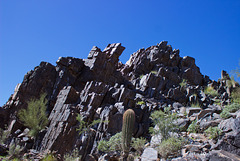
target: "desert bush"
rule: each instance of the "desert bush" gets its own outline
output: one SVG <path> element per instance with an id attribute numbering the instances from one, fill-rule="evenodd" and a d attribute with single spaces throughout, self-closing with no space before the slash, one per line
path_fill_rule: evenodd
<path id="1" fill-rule="evenodd" d="M 144 149 L 145 145 L 147 141 L 145 138 L 133 138 L 132 140 L 131 147 L 132 147 L 137 151 L 137 155 L 141 155 Z"/>
<path id="2" fill-rule="evenodd" d="M 47 102 L 45 98 L 46 96 L 46 94 L 41 94 L 41 95 L 39 99 L 31 99 L 28 103 L 27 109 L 21 109 L 18 113 L 19 120 L 22 121 L 24 125 L 30 128 L 30 130 L 29 134 L 32 136 L 36 136 L 39 131 L 45 128 L 46 125 L 47 127 L 48 121 L 48 120 L 46 112 L 46 104 Z"/>
<path id="3" fill-rule="evenodd" d="M 232 101 L 233 103 L 237 103 L 240 104 L 240 87 L 237 87 L 239 88 L 235 88 L 232 92 L 231 95 Z"/>
<path id="4" fill-rule="evenodd" d="M 158 128 L 156 128 L 150 127 L 149 130 L 152 135 L 157 135 L 161 134 L 161 135 L 163 139 L 167 139 L 170 135 L 170 132 L 174 132 L 178 130 L 180 128 L 175 124 L 174 123 L 177 119 L 177 118 L 176 114 L 172 114 L 168 109 L 164 111 L 166 112 L 160 111 L 162 110 L 155 111 L 151 114 L 150 118 L 151 118 L 155 126 L 157 125 Z"/>
<path id="5" fill-rule="evenodd" d="M 174 157 L 179 155 L 180 153 L 180 151 L 182 147 L 185 143 L 185 142 L 182 138 L 170 137 L 167 139 L 162 141 L 162 142 L 157 149 L 159 154 L 165 159 L 166 159 L 171 156 Z"/>
<path id="6" fill-rule="evenodd" d="M 215 97 L 219 95 L 218 92 L 211 86 L 209 86 L 205 88 L 204 91 L 205 94 L 210 95 L 214 97 Z"/>
<path id="7" fill-rule="evenodd" d="M 198 133 L 200 129 L 199 125 L 197 124 L 197 120 L 196 120 L 192 122 L 189 126 L 187 130 L 188 132 L 193 133 Z"/>
<path id="8" fill-rule="evenodd" d="M 99 151 L 105 152 L 116 151 L 121 151 L 122 149 L 121 145 L 122 139 L 122 133 L 120 133 L 122 132 L 118 133 L 112 136 L 109 140 L 110 141 L 107 141 L 103 140 L 99 141 L 98 146 L 99 147 L 97 147 Z"/>
<path id="9" fill-rule="evenodd" d="M 19 145 L 13 144 L 12 143 L 9 147 L 8 154 L 11 160 L 12 159 L 20 159 L 21 157 L 21 155 L 20 154 L 23 149 L 23 147 L 22 149 Z"/>
<path id="10" fill-rule="evenodd" d="M 118 151 L 122 151 L 121 143 L 122 141 L 122 134 L 121 132 L 116 134 L 109 139 L 109 141 L 103 140 L 99 141 L 97 148 L 99 151 L 104 152 Z M 134 156 L 139 155 L 143 152 L 146 141 L 147 143 L 146 139 L 142 138 L 133 138 L 131 143 L 131 147 L 133 147 L 137 152 L 138 153 Z"/>
<path id="11" fill-rule="evenodd" d="M 186 79 L 182 79 L 182 80 L 179 84 L 181 88 L 182 89 L 186 89 L 187 85 L 187 80 Z"/>
<path id="12" fill-rule="evenodd" d="M 205 133 L 210 136 L 208 137 L 211 139 L 216 139 L 220 134 L 221 136 L 222 131 L 217 127 L 209 127 L 209 128 L 205 130 Z"/>
<path id="13" fill-rule="evenodd" d="M 156 75 L 158 71 L 152 70 L 154 71 L 149 72 L 152 73 L 155 75 Z"/>
<path id="14" fill-rule="evenodd" d="M 231 115 L 229 114 L 237 111 L 240 109 L 240 104 L 236 103 L 234 103 L 226 106 L 225 107 L 222 112 L 221 111 L 220 117 L 225 118 L 225 119 L 230 117 Z"/>
<path id="15" fill-rule="evenodd" d="M 90 128 L 97 124 L 101 122 L 101 120 L 99 119 L 91 121 L 93 122 L 89 124 L 83 120 L 83 118 L 81 114 L 78 114 L 76 118 L 76 119 L 79 123 L 79 125 L 77 129 L 77 131 L 80 133 L 78 134 L 87 133 L 90 131 Z"/>
<path id="16" fill-rule="evenodd" d="M 64 161 L 75 161 L 79 158 L 81 158 L 81 156 L 79 156 L 77 148 L 76 150 L 75 148 L 72 152 L 72 153 L 65 154 L 64 157 Z"/>
<path id="17" fill-rule="evenodd" d="M 197 100 L 196 102 L 192 103 L 191 103 L 190 107 L 202 107 Z"/>
<path id="18" fill-rule="evenodd" d="M 54 156 L 53 154 L 48 154 L 40 161 L 57 161 L 57 160 Z"/>
<path id="19" fill-rule="evenodd" d="M 141 79 L 142 79 L 144 75 L 145 74 L 143 74 L 138 77 Z"/>
<path id="20" fill-rule="evenodd" d="M 6 130 L 0 129 L 0 144 L 4 144 L 7 138 L 10 133 L 10 131 Z"/>
<path id="21" fill-rule="evenodd" d="M 143 101 L 139 101 L 138 100 L 137 105 L 144 105 L 147 104 Z"/>
<path id="22" fill-rule="evenodd" d="M 236 69 L 232 70 L 231 73 L 233 76 L 234 78 L 234 76 L 238 78 L 240 77 L 240 60 L 239 62 L 239 67 L 236 67 Z"/>
<path id="23" fill-rule="evenodd" d="M 110 146 L 108 141 L 104 140 L 100 140 L 98 143 L 97 149 L 102 152 L 109 152 L 109 150 Z"/>

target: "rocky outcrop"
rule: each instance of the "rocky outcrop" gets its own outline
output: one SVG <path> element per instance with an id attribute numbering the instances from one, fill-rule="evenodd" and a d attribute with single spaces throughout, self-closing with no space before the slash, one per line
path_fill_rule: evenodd
<path id="1" fill-rule="evenodd" d="M 121 131 L 123 113 L 128 109 L 133 109 L 136 115 L 134 131 L 134 137 L 146 137 L 149 141 L 154 138 L 149 133 L 149 127 L 153 125 L 150 117 L 151 113 L 156 110 L 164 110 L 167 106 L 173 112 L 177 114 L 179 118 L 176 123 L 182 129 L 186 130 L 193 121 L 197 120 L 201 132 L 211 126 L 217 126 L 224 131 L 218 142 L 214 143 L 202 135 L 182 133 L 178 135 L 183 135 L 189 139 L 190 143 L 184 147 L 181 159 L 199 157 L 199 159 L 221 157 L 213 153 L 209 153 L 214 150 L 225 150 L 227 156 L 236 155 L 240 155 L 239 151 L 240 147 L 239 119 L 238 114 L 232 115 L 233 117 L 227 120 L 222 119 L 219 115 L 223 107 L 231 101 L 229 97 L 233 89 L 239 86 L 236 82 L 232 87 L 226 84 L 231 80 L 226 72 L 222 72 L 222 78 L 217 81 L 210 80 L 208 76 L 202 75 L 199 68 L 195 63 L 195 59 L 189 56 L 181 57 L 178 49 L 172 49 L 171 45 L 167 45 L 167 41 L 162 42 L 146 49 L 141 49 L 131 55 L 130 59 L 124 65 L 119 61 L 119 57 L 125 49 L 120 43 L 109 44 L 103 51 L 95 46 L 91 50 L 86 59 L 82 59 L 70 57 L 60 57 L 57 61 L 55 66 L 47 62 L 43 62 L 25 75 L 22 83 L 16 86 L 14 93 L 0 111 L 0 126 L 3 130 L 7 124 L 10 132 L 6 146 L 10 146 L 10 144 L 19 140 L 25 148 L 27 152 L 33 147 L 38 153 L 42 153 L 48 150 L 53 151 L 62 156 L 72 151 L 73 149 L 77 149 L 83 160 L 90 160 L 94 158 L 107 158 L 111 154 L 104 154 L 100 157 L 97 148 L 98 142 L 103 139 L 108 139 L 115 134 Z M 27 102 L 33 98 L 38 98 L 41 93 L 47 93 L 47 112 L 49 125 L 38 134 L 37 139 L 33 140 L 27 136 L 26 128 L 18 118 L 17 114 L 20 109 L 27 107 Z M 95 120 L 100 120 L 100 122 L 89 129 L 88 133 L 78 133 L 79 122 L 75 119 L 79 113 L 85 122 L 89 125 Z M 218 95 L 213 96 L 203 90 L 208 86 L 216 90 Z M 148 150 L 154 151 L 155 156 L 149 156 L 146 149 L 142 159 L 154 157 L 156 160 L 157 154 L 153 148 L 148 148 Z M 202 107 L 190 107 L 194 105 Z M 190 140 L 196 137 L 195 141 Z"/>

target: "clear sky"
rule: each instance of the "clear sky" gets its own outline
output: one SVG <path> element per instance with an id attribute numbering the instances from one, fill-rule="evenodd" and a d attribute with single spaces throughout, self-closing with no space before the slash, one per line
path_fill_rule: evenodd
<path id="1" fill-rule="evenodd" d="M 220 76 L 221 70 L 226 70 L 229 72 L 237 67 L 240 57 L 240 0 L 131 0 L 85 0 L 0 0 L 0 107 L 4 104 L 13 92 L 17 83 L 21 83 L 25 74 L 43 61 L 47 61 L 54 65 L 59 56 L 70 56 L 85 59 L 94 44 L 103 50 L 109 43 L 121 42 L 126 48 L 119 60 L 124 63 L 128 60 L 131 54 L 141 48 L 146 48 L 165 40 L 175 49 L 180 49 L 180 56 L 191 56 L 195 58 L 202 74 L 210 76 L 211 79 L 217 80 Z"/>

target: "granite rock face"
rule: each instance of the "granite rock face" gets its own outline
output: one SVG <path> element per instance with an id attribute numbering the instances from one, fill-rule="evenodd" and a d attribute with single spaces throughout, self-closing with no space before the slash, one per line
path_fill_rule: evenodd
<path id="1" fill-rule="evenodd" d="M 119 57 L 125 49 L 120 43 L 109 44 L 103 51 L 95 46 L 91 50 L 86 59 L 82 59 L 70 57 L 60 57 L 57 61 L 55 66 L 47 62 L 43 62 L 25 75 L 22 83 L 18 84 L 15 89 L 14 93 L 0 110 L 0 128 L 4 129 L 6 125 L 10 133 L 6 142 L 6 146 L 10 146 L 11 142 L 16 142 L 16 140 L 23 143 L 27 152 L 33 148 L 40 154 L 48 150 L 53 151 L 62 156 L 77 148 L 83 160 L 93 160 L 97 158 L 108 158 L 115 155 L 105 154 L 100 157 L 97 149 L 97 145 L 100 140 L 107 139 L 121 131 L 123 112 L 130 108 L 133 109 L 136 115 L 134 131 L 133 137 L 146 137 L 150 142 L 151 136 L 148 131 L 152 123 L 150 116 L 153 111 L 158 110 L 163 110 L 167 107 L 171 107 L 171 111 L 176 113 L 179 117 L 177 125 L 185 129 L 196 119 L 202 130 L 212 126 L 219 126 L 223 131 L 223 135 L 215 145 L 205 140 L 207 144 L 213 149 L 227 151 L 232 154 L 239 155 L 240 143 L 239 118 L 233 117 L 228 120 L 220 119 L 219 114 L 223 109 L 215 103 L 217 99 L 221 105 L 226 105 L 230 100 L 230 95 L 233 89 L 240 86 L 237 83 L 230 87 L 226 85 L 230 78 L 226 72 L 222 72 L 222 78 L 218 82 L 210 80 L 208 76 L 202 75 L 199 68 L 195 63 L 195 59 L 189 56 L 181 57 L 178 49 L 172 49 L 171 45 L 167 45 L 167 41 L 162 42 L 146 49 L 141 49 L 131 55 L 130 59 L 124 64 L 119 61 Z M 27 102 L 33 98 L 38 98 L 41 93 L 46 93 L 47 105 L 47 112 L 49 123 L 47 127 L 40 132 L 36 140 L 27 140 L 26 135 L 20 137 L 17 133 L 25 130 L 26 128 L 19 119 L 17 115 L 19 110 L 27 107 Z M 89 126 L 95 119 L 101 122 L 91 127 L 87 133 L 79 133 L 77 129 L 80 123 L 75 119 L 79 113 L 83 119 Z M 210 148 L 205 148 L 201 140 L 198 145 L 189 145 L 186 147 L 199 147 L 194 152 L 203 159 L 202 153 L 208 153 L 210 157 L 219 157 L 209 153 Z M 214 97 L 204 92 L 204 89 L 208 86 L 212 87 L 218 92 L 218 96 Z M 184 158 L 190 158 L 193 156 L 190 149 Z M 198 107 L 191 107 L 193 103 L 198 103 Z M 158 157 L 156 152 L 154 159 Z"/>

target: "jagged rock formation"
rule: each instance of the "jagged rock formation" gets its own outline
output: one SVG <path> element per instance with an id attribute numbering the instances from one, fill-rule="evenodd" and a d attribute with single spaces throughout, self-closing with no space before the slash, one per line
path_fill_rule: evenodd
<path id="1" fill-rule="evenodd" d="M 218 82 L 210 80 L 208 76 L 202 75 L 199 68 L 195 65 L 195 59 L 191 57 L 180 57 L 179 50 L 174 49 L 165 41 L 145 49 L 141 49 L 132 54 L 126 65 L 119 62 L 119 57 L 125 49 L 120 43 L 110 44 L 102 51 L 94 45 L 86 59 L 82 59 L 70 57 L 60 57 L 57 61 L 56 67 L 47 62 L 43 62 L 25 75 L 22 83 L 16 86 L 14 93 L 0 111 L 0 127 L 3 128 L 6 124 L 11 134 L 9 137 L 9 145 L 11 140 L 16 141 L 27 149 L 34 148 L 40 152 L 48 150 L 54 151 L 62 155 L 77 148 L 84 161 L 97 151 L 96 146 L 98 141 L 103 138 L 107 138 L 121 131 L 122 123 L 122 116 L 125 110 L 130 108 L 134 110 L 136 117 L 134 133 L 135 137 L 141 137 L 151 138 L 148 131 L 151 121 L 149 117 L 152 111 L 162 109 L 166 107 L 171 106 L 173 110 L 181 115 L 184 108 L 187 113 L 187 118 L 178 119 L 179 126 L 187 128 L 192 120 L 191 117 L 196 117 L 200 122 L 201 129 L 205 129 L 212 125 L 219 125 L 221 129 L 225 129 L 228 123 L 232 125 L 225 131 L 226 135 L 217 143 L 213 145 L 208 142 L 204 142 L 213 148 L 225 150 L 235 154 L 240 155 L 240 133 L 239 116 L 228 120 L 223 120 L 218 116 L 221 111 L 221 107 L 213 103 L 215 98 L 206 95 L 203 91 L 206 86 L 211 86 L 218 92 L 221 105 L 226 105 L 229 101 L 229 96 L 233 87 L 226 86 L 226 79 L 230 79 L 226 72 L 222 72 L 222 78 Z M 24 135 L 18 136 L 27 128 L 18 120 L 17 113 L 20 109 L 27 107 L 27 101 L 32 98 L 36 98 L 43 92 L 47 93 L 48 104 L 47 105 L 47 111 L 49 118 L 49 124 L 48 128 L 42 131 L 35 141 L 24 140 Z M 94 119 L 101 119 L 100 123 L 92 128 L 88 134 L 83 135 L 79 135 L 76 129 L 78 125 L 76 117 L 79 112 L 82 115 L 85 122 L 91 123 Z M 198 102 L 202 108 L 185 108 L 194 102 Z M 185 79 L 187 83 L 183 86 L 180 83 Z M 201 154 L 202 145 L 197 152 Z M 145 104 L 138 104 L 141 100 Z M 208 153 L 210 148 L 204 152 Z M 190 152 L 194 148 L 189 148 Z M 209 153 L 209 157 L 214 154 Z"/>

